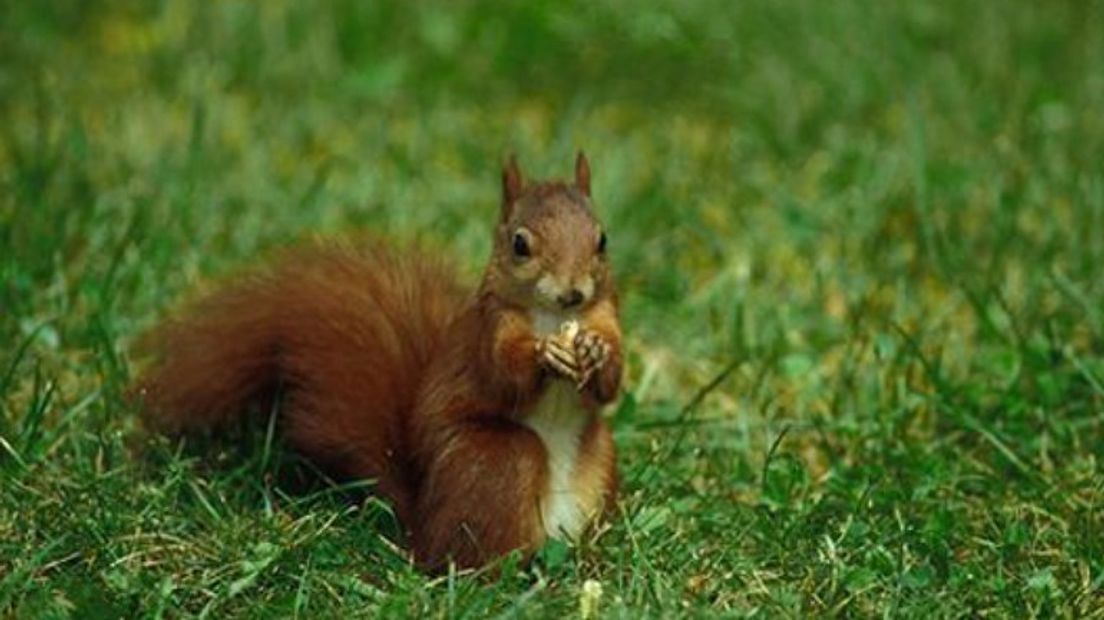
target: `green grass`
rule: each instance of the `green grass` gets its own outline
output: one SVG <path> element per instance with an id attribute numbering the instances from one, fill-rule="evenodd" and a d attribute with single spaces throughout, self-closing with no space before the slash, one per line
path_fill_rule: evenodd
<path id="1" fill-rule="evenodd" d="M 458 3 L 57 1 L 0 4 L 0 616 L 27 617 L 487 617 L 576 616 L 584 581 L 600 582 L 602 616 L 1104 616 L 1104 31 L 1104 4 L 1094 0 L 1041 2 L 707 1 L 680 3 Z M 133 338 L 193 291 L 300 237 L 367 229 L 437 244 L 474 278 L 488 252 L 501 160 L 513 149 L 533 176 L 567 175 L 575 148 L 587 149 L 622 291 L 629 358 L 624 399 L 611 411 L 625 481 L 621 516 L 575 551 L 553 546 L 532 567 L 504 569 L 501 579 L 421 576 L 389 541 L 395 525 L 385 506 L 317 480 L 264 424 L 229 439 L 179 443 L 141 435 L 122 394 L 135 368 L 128 352 Z"/>

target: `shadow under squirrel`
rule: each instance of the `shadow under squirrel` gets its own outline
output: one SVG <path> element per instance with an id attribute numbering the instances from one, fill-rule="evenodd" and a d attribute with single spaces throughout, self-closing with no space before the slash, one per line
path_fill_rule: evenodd
<path id="1" fill-rule="evenodd" d="M 215 428 L 283 387 L 282 427 L 292 446 L 325 470 L 342 478 L 376 480 L 376 492 L 390 501 L 409 539 L 416 563 L 431 571 L 452 560 L 462 567 L 479 567 L 515 549 L 528 556 L 550 537 L 575 537 L 614 501 L 618 481 L 611 433 L 597 411 L 617 396 L 622 372 L 621 337 L 616 293 L 606 255 L 606 236 L 591 207 L 589 163 L 581 151 L 576 160 L 574 182 L 525 182 L 512 156 L 503 170 L 501 215 L 494 231 L 493 252 L 477 291 L 460 286 L 444 258 L 373 243 L 361 248 L 330 244 L 293 249 L 265 268 L 228 284 L 147 334 L 144 347 L 153 360 L 135 385 L 148 426 L 171 434 Z"/>

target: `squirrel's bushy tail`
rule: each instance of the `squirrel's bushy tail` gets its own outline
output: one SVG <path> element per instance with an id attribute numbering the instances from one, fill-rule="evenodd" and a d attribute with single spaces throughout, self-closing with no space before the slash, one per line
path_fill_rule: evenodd
<path id="1" fill-rule="evenodd" d="M 245 411 L 249 401 L 272 393 L 278 381 L 279 321 L 278 316 L 283 288 L 270 274 L 253 274 L 195 303 L 179 315 L 167 320 L 140 340 L 138 350 L 152 358 L 152 363 L 143 373 L 132 391 L 140 399 L 145 422 L 156 429 L 173 433 L 214 427 Z"/>
<path id="2" fill-rule="evenodd" d="M 316 245 L 284 253 L 267 268 L 242 277 L 199 301 L 148 334 L 138 348 L 151 359 L 135 386 L 148 425 L 169 432 L 184 432 L 219 426 L 281 388 L 285 394 L 285 422 L 294 442 L 327 460 L 339 460 L 353 452 L 371 460 L 375 450 L 393 446 L 403 417 L 394 413 L 412 405 L 420 376 L 452 317 L 462 305 L 465 296 L 444 264 L 419 252 L 398 253 L 374 241 L 357 247 L 346 244 Z"/>

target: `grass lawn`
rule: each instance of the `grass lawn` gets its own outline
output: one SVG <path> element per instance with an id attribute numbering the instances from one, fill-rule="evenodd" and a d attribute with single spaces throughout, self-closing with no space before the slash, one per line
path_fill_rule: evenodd
<path id="1" fill-rule="evenodd" d="M 578 617 L 585 582 L 600 584 L 602 617 L 749 616 L 1104 617 L 1104 4 L 1098 0 L 988 2 L 836 0 L 512 3 L 244 2 L 43 0 L 0 4 L 0 617 Z M 624 481 L 620 516 L 591 541 L 549 547 L 531 567 L 506 566 L 500 578 L 419 575 L 391 539 L 396 527 L 385 505 L 321 480 L 281 444 L 278 429 L 259 422 L 222 439 L 169 440 L 140 433 L 122 394 L 138 365 L 129 352 L 135 337 L 187 297 L 296 239 L 366 230 L 437 245 L 474 280 L 488 254 L 502 159 L 513 150 L 533 177 L 567 176 L 578 147 L 586 148 L 622 291 L 628 358 L 625 394 L 611 411 Z"/>

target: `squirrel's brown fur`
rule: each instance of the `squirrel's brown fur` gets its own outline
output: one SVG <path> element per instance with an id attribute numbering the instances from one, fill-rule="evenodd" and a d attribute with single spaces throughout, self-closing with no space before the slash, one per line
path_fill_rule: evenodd
<path id="1" fill-rule="evenodd" d="M 574 183 L 525 184 L 512 158 L 503 175 L 503 212 L 495 232 L 495 249 L 478 291 L 466 292 L 440 258 L 413 251 L 398 252 L 377 241 L 363 246 L 319 245 L 287 252 L 267 268 L 227 285 L 152 332 L 145 340 L 153 361 L 136 384 L 148 423 L 172 434 L 216 427 L 283 386 L 282 426 L 293 447 L 328 470 L 346 478 L 372 478 L 409 533 L 416 561 L 432 570 L 451 558 L 462 566 L 478 566 L 512 550 L 534 552 L 555 529 L 577 530 L 580 515 L 588 519 L 612 501 L 617 481 L 612 440 L 597 408 L 616 397 L 622 371 L 616 295 L 604 253 L 605 238 L 589 204 L 589 165 L 580 153 Z M 568 317 L 582 327 L 573 344 L 557 349 L 548 325 Z"/>

